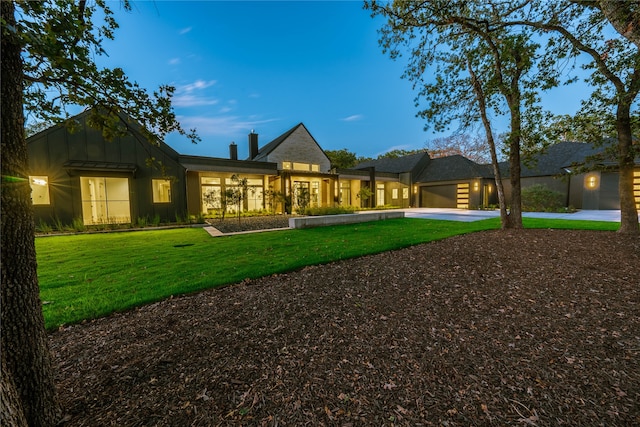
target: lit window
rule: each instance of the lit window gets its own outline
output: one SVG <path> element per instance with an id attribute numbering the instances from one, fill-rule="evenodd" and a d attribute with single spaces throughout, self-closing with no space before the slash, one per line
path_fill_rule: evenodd
<path id="1" fill-rule="evenodd" d="M 85 225 L 127 223 L 131 222 L 129 193 L 129 182 L 128 178 L 105 177 L 80 177 L 81 192 L 83 219 Z"/>
<path id="2" fill-rule="evenodd" d="M 293 169 L 296 170 L 305 171 L 309 171 L 310 169 L 310 164 L 307 163 L 293 162 Z"/>
<path id="3" fill-rule="evenodd" d="M 32 200 L 33 205 L 50 205 L 49 187 L 48 176 L 30 176 L 29 180 L 32 192 L 31 194 Z"/>
<path id="4" fill-rule="evenodd" d="M 320 170 L 320 165 L 318 164 L 311 164 L 311 170 L 314 172 L 319 172 Z"/>
<path id="5" fill-rule="evenodd" d="M 201 184 L 206 185 L 220 185 L 221 181 L 221 179 L 220 178 L 208 177 L 201 177 Z"/>
<path id="6" fill-rule="evenodd" d="M 403 199 L 408 199 L 409 197 L 409 188 L 403 188 Z"/>
<path id="7" fill-rule="evenodd" d="M 283 164 L 282 169 L 286 170 L 290 170 L 291 168 L 291 162 L 283 162 Z"/>
<path id="8" fill-rule="evenodd" d="M 398 190 L 399 189 L 396 188 L 392 189 L 392 199 L 398 199 Z"/>
<path id="9" fill-rule="evenodd" d="M 170 180 L 152 179 L 153 199 L 153 203 L 171 203 L 171 185 Z"/>

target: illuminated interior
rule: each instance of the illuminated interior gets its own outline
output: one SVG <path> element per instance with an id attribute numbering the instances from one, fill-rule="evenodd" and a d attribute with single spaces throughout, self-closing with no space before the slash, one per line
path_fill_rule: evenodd
<path id="1" fill-rule="evenodd" d="M 459 209 L 469 209 L 469 199 L 470 187 L 469 183 L 462 183 L 457 185 L 457 203 L 456 207 Z"/>
<path id="2" fill-rule="evenodd" d="M 640 209 L 640 170 L 636 170 L 635 172 L 634 170 L 633 181 L 633 185 L 634 197 L 637 209 Z"/>
<path id="3" fill-rule="evenodd" d="M 35 205 L 49 205 L 50 203 L 49 187 L 48 176 L 30 176 L 29 180 L 32 192 L 31 193 L 32 203 Z"/>
<path id="4" fill-rule="evenodd" d="M 170 180 L 152 179 L 153 203 L 171 203 L 171 184 Z"/>
<path id="5" fill-rule="evenodd" d="M 80 177 L 83 221 L 85 225 L 107 224 L 114 223 L 131 223 L 129 191 L 129 182 L 127 178 L 89 177 Z"/>

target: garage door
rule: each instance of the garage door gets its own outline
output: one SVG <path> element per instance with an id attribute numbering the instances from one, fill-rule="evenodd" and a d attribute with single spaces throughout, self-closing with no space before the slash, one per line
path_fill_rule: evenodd
<path id="1" fill-rule="evenodd" d="M 421 187 L 420 207 L 439 208 L 457 208 L 457 185 L 453 185 L 448 185 Z"/>

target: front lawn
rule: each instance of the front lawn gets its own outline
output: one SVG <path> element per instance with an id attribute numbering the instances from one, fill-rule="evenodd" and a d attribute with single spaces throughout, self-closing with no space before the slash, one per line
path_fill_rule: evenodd
<path id="1" fill-rule="evenodd" d="M 419 219 L 400 219 L 375 222 L 300 230 L 288 230 L 213 238 L 200 228 L 45 237 L 36 238 L 39 278 L 46 326 L 49 330 L 62 325 L 95 318 L 178 295 L 238 282 L 248 278 L 254 278 L 291 271 L 307 266 L 387 251 L 462 234 L 499 227 L 499 219 L 492 219 L 470 223 Z M 619 224 L 602 222 L 525 219 L 525 226 L 536 228 L 561 228 L 615 230 Z"/>

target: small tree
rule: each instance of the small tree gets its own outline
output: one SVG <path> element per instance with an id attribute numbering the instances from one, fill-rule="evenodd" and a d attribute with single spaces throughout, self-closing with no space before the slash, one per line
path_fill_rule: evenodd
<path id="1" fill-rule="evenodd" d="M 270 186 L 265 192 L 265 199 L 266 205 L 271 214 L 275 216 L 277 205 L 279 204 L 283 204 L 283 209 L 286 214 L 286 209 L 284 208 L 285 202 L 285 197 L 283 193 L 275 190 Z"/>
<path id="2" fill-rule="evenodd" d="M 297 207 L 296 210 L 298 214 L 304 214 L 306 210 L 310 204 L 310 193 L 307 187 L 299 187 L 296 192 L 296 203 Z"/>
<path id="3" fill-rule="evenodd" d="M 253 188 L 248 186 L 248 179 L 235 174 L 230 178 L 233 183 L 233 187 L 226 190 L 225 189 L 227 204 L 236 206 L 237 210 L 238 223 L 240 224 L 241 220 L 241 213 L 244 201 L 248 199 L 249 193 L 255 194 L 256 190 Z"/>
<path id="4" fill-rule="evenodd" d="M 362 203 L 366 203 L 364 207 L 370 207 L 369 202 L 373 193 L 369 187 L 365 186 L 363 186 L 358 192 L 356 196 L 356 197 L 360 199 Z"/>

